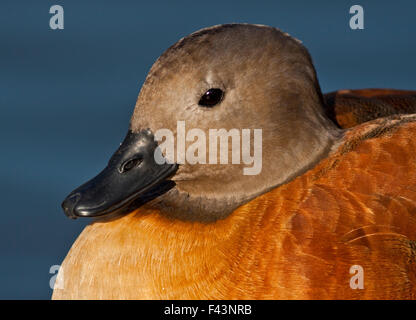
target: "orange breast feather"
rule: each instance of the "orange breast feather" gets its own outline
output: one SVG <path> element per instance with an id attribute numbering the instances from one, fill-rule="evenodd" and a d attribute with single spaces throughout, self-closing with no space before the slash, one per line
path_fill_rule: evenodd
<path id="1" fill-rule="evenodd" d="M 416 140 L 416 116 L 407 115 L 365 123 L 346 132 L 344 141 L 333 154 L 304 175 L 255 199 L 239 208 L 226 219 L 209 224 L 193 223 L 170 220 L 152 210 L 140 209 L 120 219 L 98 221 L 86 227 L 71 249 L 63 265 L 64 290 L 55 290 L 54 298 L 183 299 L 215 298 L 220 299 L 379 299 L 416 298 Z M 350 288 L 350 267 L 357 264 L 363 268 L 364 289 Z"/>

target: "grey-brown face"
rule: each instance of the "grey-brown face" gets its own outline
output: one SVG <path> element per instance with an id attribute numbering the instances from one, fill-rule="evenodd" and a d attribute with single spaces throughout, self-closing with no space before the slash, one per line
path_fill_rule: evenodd
<path id="1" fill-rule="evenodd" d="M 206 163 L 189 164 L 185 154 L 181 154 L 185 159 L 172 179 L 176 184 L 175 188 L 147 204 L 157 207 L 167 214 L 182 219 L 210 221 L 224 217 L 241 204 L 300 174 L 312 166 L 328 153 L 335 139 L 335 130 L 331 122 L 324 116 L 319 86 L 309 55 L 304 47 L 296 40 L 274 28 L 250 25 L 223 25 L 199 31 L 181 40 L 165 52 L 154 64 L 140 92 L 130 124 L 131 132 L 137 132 L 148 128 L 154 134 L 163 129 L 168 129 L 174 136 L 174 161 L 178 163 L 177 150 L 180 136 L 177 130 L 178 122 L 185 125 L 186 132 L 195 128 L 204 133 L 206 140 Z M 227 164 L 219 164 L 220 150 L 217 151 L 217 165 L 210 161 L 209 143 L 210 129 L 221 129 L 238 131 L 241 139 L 243 129 L 250 131 L 250 150 L 257 158 L 250 164 L 244 163 L 240 154 L 240 163 L 232 163 L 232 142 L 228 141 L 229 156 Z M 255 153 L 254 129 L 261 129 L 261 144 Z M 185 152 L 198 138 L 183 142 Z M 251 175 L 244 174 L 244 168 L 257 167 Z"/>
<path id="2" fill-rule="evenodd" d="M 164 200 L 165 209 L 177 211 L 177 207 L 193 212 L 191 216 L 221 215 L 226 214 L 240 204 L 287 180 L 300 172 L 324 153 L 331 139 L 326 132 L 331 126 L 322 115 L 320 94 L 314 70 L 306 49 L 296 40 L 273 28 L 248 25 L 233 25 L 213 28 L 196 33 L 180 41 L 164 53 L 153 66 L 140 93 L 131 122 L 133 132 L 143 128 L 149 128 L 153 131 L 168 127 L 176 136 L 177 121 L 185 121 L 186 129 L 198 128 L 204 131 L 207 137 L 210 129 L 250 129 L 253 137 L 253 129 L 262 129 L 262 169 L 258 175 L 243 175 L 243 167 L 251 167 L 245 164 L 225 164 L 182 164 L 173 179 L 178 186 L 169 193 L 175 196 Z M 223 91 L 223 100 L 211 107 L 205 107 L 198 104 L 203 94 L 215 87 Z M 188 200 L 177 200 L 181 195 Z M 231 139 L 229 144 L 231 157 Z M 187 142 L 188 147 L 193 142 Z"/>

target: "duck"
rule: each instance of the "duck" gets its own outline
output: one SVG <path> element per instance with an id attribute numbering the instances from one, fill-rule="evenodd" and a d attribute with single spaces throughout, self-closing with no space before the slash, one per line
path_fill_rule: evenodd
<path id="1" fill-rule="evenodd" d="M 274 27 L 249 24 L 225 24 L 202 29 L 183 38 L 166 50 L 152 66 L 140 91 L 130 123 L 127 135 L 102 172 L 70 193 L 61 205 L 69 218 L 89 217 L 91 221 L 75 241 L 61 266 L 52 299 L 414 299 L 416 295 L 416 153 L 416 122 L 414 92 L 377 89 L 342 90 L 323 96 L 310 54 L 300 41 Z M 184 143 L 187 148 L 196 141 L 199 132 L 207 133 L 212 129 L 251 133 L 261 129 L 260 145 L 256 144 L 254 133 L 247 139 L 251 144 L 245 151 L 250 157 L 256 148 L 261 156 L 261 170 L 245 175 L 246 162 L 189 162 L 177 144 L 173 153 L 160 146 L 171 138 L 159 141 L 160 132 L 170 132 L 176 140 L 181 134 L 178 124 L 181 120 L 195 132 Z M 218 160 L 220 153 L 209 150 L 213 160 Z"/>

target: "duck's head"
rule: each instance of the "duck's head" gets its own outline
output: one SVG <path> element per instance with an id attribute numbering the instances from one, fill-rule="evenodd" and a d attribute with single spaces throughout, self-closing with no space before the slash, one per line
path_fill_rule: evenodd
<path id="1" fill-rule="evenodd" d="M 99 175 L 72 192 L 63 203 L 64 212 L 70 217 L 87 216 L 102 216 L 113 212 L 129 211 L 145 203 L 172 217 L 191 220 L 210 221 L 225 217 L 236 208 L 251 199 L 302 174 L 328 154 L 338 137 L 337 129 L 324 113 L 322 96 L 311 59 L 305 47 L 297 40 L 275 28 L 256 25 L 233 24 L 217 26 L 201 30 L 183 38 L 165 52 L 153 65 L 140 92 L 125 140 L 110 160 L 108 165 Z M 221 147 L 220 139 L 214 139 L 214 129 L 226 129 L 215 133 L 220 135 L 235 134 L 235 150 L 232 138 L 228 139 L 228 147 Z M 225 149 L 229 151 L 228 160 L 224 153 Z"/>

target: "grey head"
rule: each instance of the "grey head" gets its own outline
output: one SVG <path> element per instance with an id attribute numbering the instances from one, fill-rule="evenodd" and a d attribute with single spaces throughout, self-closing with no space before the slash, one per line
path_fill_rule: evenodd
<path id="1" fill-rule="evenodd" d="M 260 25 L 240 24 L 228 24 L 202 29 L 180 40 L 165 51 L 153 65 L 141 89 L 130 124 L 130 135 L 137 135 L 140 141 L 143 131 L 158 137 L 169 131 L 174 142 L 173 149 L 161 148 L 171 142 L 167 135 L 158 141 L 160 148 L 156 148 L 164 156 L 163 175 L 152 186 L 161 184 L 161 180 L 175 182 L 171 186 L 156 196 L 146 200 L 145 206 L 158 209 L 169 217 L 187 220 L 208 222 L 224 218 L 241 205 L 260 195 L 301 175 L 328 155 L 341 136 L 340 132 L 325 115 L 322 96 L 315 70 L 308 52 L 299 41 L 275 28 Z M 234 137 L 225 138 L 223 150 L 228 150 L 228 162 L 221 160 L 221 143 L 214 149 L 209 149 L 213 130 L 220 130 L 228 134 L 235 133 L 235 140 L 240 142 L 239 161 L 232 161 Z M 84 191 L 93 188 L 89 183 L 79 192 L 73 191 L 77 199 L 66 206 L 74 216 L 90 216 L 89 210 L 76 210 L 74 203 L 81 206 Z M 143 189 L 141 166 L 146 166 L 140 161 L 129 165 L 135 169 L 130 171 L 138 177 L 128 181 L 140 181 L 138 189 Z M 124 204 L 138 198 L 143 197 L 143 193 L 129 191 Z M 195 163 L 186 162 L 188 154 L 197 155 L 200 161 Z M 150 165 L 145 175 L 159 175 Z M 249 144 L 248 150 L 243 147 L 244 130 Z M 123 164 L 126 159 L 114 160 L 114 168 Z M 123 187 L 114 186 L 119 192 L 119 204 L 123 193 Z M 249 163 L 242 160 L 244 153 L 253 162 Z M 107 181 L 107 194 L 111 194 L 111 182 Z M 201 155 L 205 140 L 206 154 Z M 201 149 L 195 150 L 196 141 Z"/>

